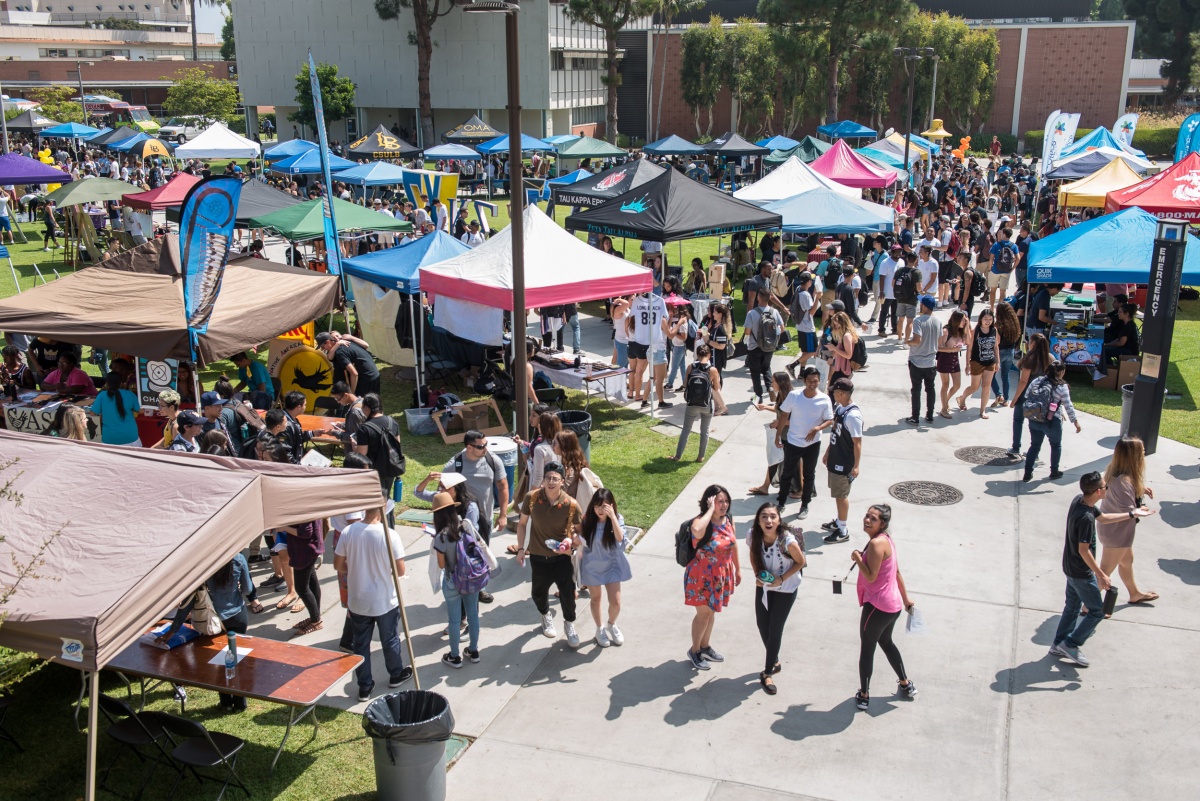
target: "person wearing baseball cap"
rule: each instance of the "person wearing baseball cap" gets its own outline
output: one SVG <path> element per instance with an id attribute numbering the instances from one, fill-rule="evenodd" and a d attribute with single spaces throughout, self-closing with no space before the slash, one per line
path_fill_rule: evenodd
<path id="1" fill-rule="evenodd" d="M 563 490 L 565 471 L 561 463 L 550 461 L 543 466 L 541 486 L 530 490 L 520 507 L 520 519 L 517 529 L 517 562 L 523 568 L 528 556 L 532 570 L 531 597 L 541 617 L 541 633 L 551 639 L 558 637 L 549 603 L 549 591 L 552 584 L 557 587 L 564 618 L 568 647 L 579 648 L 580 640 L 575 629 L 576 607 L 574 572 L 570 551 L 572 537 L 579 532 L 583 515 L 576 501 Z M 566 543 L 565 550 L 553 548 L 555 542 Z M 530 536 L 526 550 L 526 531 Z"/>
<path id="2" fill-rule="evenodd" d="M 172 451 L 195 453 L 199 451 L 196 439 L 203 430 L 204 419 L 191 410 L 181 410 L 175 418 L 176 434 L 168 449 Z"/>
<path id="3" fill-rule="evenodd" d="M 485 238 L 481 232 L 480 224 L 478 220 L 472 220 L 468 225 L 468 229 L 461 235 L 460 240 L 471 249 L 484 243 Z"/>
<path id="4" fill-rule="evenodd" d="M 906 343 L 909 348 L 909 362 L 911 415 L 906 421 L 911 425 L 919 425 L 921 387 L 924 386 L 926 397 L 926 422 L 932 422 L 935 399 L 934 383 L 936 372 L 936 361 L 937 345 L 941 330 L 941 324 L 931 315 L 936 306 L 936 301 L 932 296 L 924 295 L 919 299 L 920 313 L 913 322 L 912 333 Z"/>

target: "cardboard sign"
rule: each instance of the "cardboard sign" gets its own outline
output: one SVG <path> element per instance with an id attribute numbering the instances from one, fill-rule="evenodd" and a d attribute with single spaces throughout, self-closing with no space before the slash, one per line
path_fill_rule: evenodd
<path id="1" fill-rule="evenodd" d="M 34 434 L 41 434 L 50 429 L 53 425 L 59 405 L 55 404 L 45 407 L 37 407 L 20 404 L 11 404 L 4 407 L 5 424 L 8 430 Z M 84 407 L 90 422 L 95 424 L 95 430 L 94 441 L 100 441 L 100 418 L 92 413 L 89 407 Z"/>
<path id="2" fill-rule="evenodd" d="M 156 407 L 159 394 L 169 389 L 178 391 L 179 363 L 177 359 L 149 360 L 138 356 L 136 366 L 138 391 L 140 406 Z"/>

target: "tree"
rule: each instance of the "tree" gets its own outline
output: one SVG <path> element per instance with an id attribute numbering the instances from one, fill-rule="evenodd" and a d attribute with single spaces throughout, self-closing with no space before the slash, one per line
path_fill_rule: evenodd
<path id="1" fill-rule="evenodd" d="M 784 0 L 759 0 L 758 14 L 771 25 L 824 32 L 824 67 L 826 71 L 826 95 L 825 122 L 838 119 L 840 85 L 842 77 L 843 57 L 848 53 L 859 37 L 876 30 L 892 28 L 896 22 L 913 8 L 909 0 Z"/>
<path id="2" fill-rule="evenodd" d="M 222 59 L 228 61 L 236 60 L 234 18 L 232 12 L 232 2 L 229 0 L 229 11 L 225 16 L 222 31 L 222 42 L 220 52 Z"/>
<path id="3" fill-rule="evenodd" d="M 661 29 L 656 53 L 661 51 L 663 55 L 660 60 L 656 55 L 656 61 L 661 60 L 661 65 L 659 87 L 656 97 L 657 107 L 652 139 L 656 140 L 660 138 L 661 118 L 667 71 L 667 61 L 665 54 L 671 21 L 677 15 L 698 9 L 705 4 L 706 0 L 658 0 L 657 7 Z"/>
<path id="4" fill-rule="evenodd" d="M 349 117 L 354 113 L 356 85 L 349 77 L 338 76 L 338 66 L 322 62 L 317 64 L 317 75 L 322 97 L 325 124 Z M 315 128 L 316 119 L 308 64 L 306 62 L 295 78 L 297 110 L 287 116 L 290 121 Z"/>
<path id="5" fill-rule="evenodd" d="M 132 19 L 120 19 L 113 17 L 108 17 L 100 23 L 101 28 L 112 30 L 152 30 L 151 27 Z"/>
<path id="6" fill-rule="evenodd" d="M 605 60 L 607 71 L 602 80 L 607 92 L 606 139 L 611 143 L 616 144 L 618 132 L 617 91 L 621 83 L 621 77 L 618 71 L 617 34 L 632 18 L 653 12 L 657 0 L 569 0 L 566 11 L 569 19 L 591 25 L 604 31 L 606 44 Z"/>
<path id="7" fill-rule="evenodd" d="M 713 107 L 724 81 L 725 33 L 720 16 L 713 15 L 707 24 L 689 26 L 682 36 L 681 47 L 680 87 L 683 100 L 693 112 L 697 136 L 711 136 L 713 124 Z M 707 110 L 707 126 L 702 132 L 700 124 L 701 110 Z"/>
<path id="8" fill-rule="evenodd" d="M 25 93 L 29 99 L 41 104 L 39 112 L 49 118 L 62 123 L 73 122 L 84 123 L 84 115 L 81 103 L 70 99 L 78 94 L 76 87 L 57 85 L 30 88 Z"/>
<path id="9" fill-rule="evenodd" d="M 233 117 L 240 102 L 240 94 L 234 82 L 213 77 L 211 65 L 200 68 L 188 68 L 178 73 L 173 85 L 168 90 L 163 105 L 164 112 L 173 116 L 194 117 L 209 122 L 219 120 L 224 121 Z"/>
<path id="10" fill-rule="evenodd" d="M 782 134 L 789 136 L 798 129 L 802 121 L 820 115 L 825 106 L 825 82 L 821 67 L 822 63 L 821 54 L 826 48 L 823 32 L 790 27 L 770 29 L 779 69 L 779 93 L 778 106 L 782 111 Z"/>
<path id="11" fill-rule="evenodd" d="M 227 5 L 227 0 L 189 0 L 189 5 L 191 24 L 192 56 L 192 61 L 199 61 L 198 48 L 198 31 L 196 23 L 196 13 L 198 5 L 213 6 Z"/>
<path id="12" fill-rule="evenodd" d="M 860 48 L 856 61 L 855 76 L 856 98 L 855 113 L 869 127 L 882 130 L 884 118 L 889 110 L 889 95 L 897 76 L 897 60 L 893 53 L 897 40 L 891 31 L 873 31 L 862 38 L 859 43 Z"/>
<path id="13" fill-rule="evenodd" d="M 415 39 L 418 54 L 417 75 L 419 114 L 423 139 L 426 147 L 432 146 L 435 140 L 430 82 L 433 45 L 432 30 L 437 19 L 450 13 L 453 8 L 453 0 L 385 0 L 375 0 L 375 8 L 378 16 L 384 20 L 398 19 L 401 8 L 411 8 L 415 29 L 410 38 Z"/>
<path id="14" fill-rule="evenodd" d="M 1159 74 L 1168 80 L 1163 95 L 1164 105 L 1173 106 L 1187 88 L 1196 52 L 1191 33 L 1200 29 L 1200 3 L 1195 0 L 1125 0 L 1125 13 L 1135 19 L 1143 56 L 1166 59 Z"/>
<path id="15" fill-rule="evenodd" d="M 925 13 L 914 14 L 899 28 L 901 41 L 912 47 L 932 47 L 939 57 L 937 72 L 937 95 L 935 109 L 956 131 L 967 133 L 986 116 L 992 105 L 996 80 L 999 45 L 994 30 L 969 28 L 961 18 L 952 17 L 943 12 L 937 15 Z M 932 86 L 933 65 L 927 58 L 915 63 L 917 69 L 913 112 L 914 126 L 923 126 L 928 115 Z"/>
<path id="16" fill-rule="evenodd" d="M 1092 0 L 1092 5 L 1090 16 L 1091 20 L 1104 21 L 1111 21 L 1124 20 L 1126 17 L 1125 9 L 1122 0 Z"/>
<path id="17" fill-rule="evenodd" d="M 756 134 L 769 129 L 774 115 L 774 104 L 778 79 L 778 64 L 770 31 L 752 19 L 741 18 L 725 37 L 727 65 L 728 86 L 738 105 L 738 125 L 733 126 L 742 132 Z"/>

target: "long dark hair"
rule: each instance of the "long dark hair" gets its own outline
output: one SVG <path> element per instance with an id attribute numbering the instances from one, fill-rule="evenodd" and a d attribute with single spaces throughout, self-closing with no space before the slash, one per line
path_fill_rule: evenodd
<path id="1" fill-rule="evenodd" d="M 618 512 L 615 497 L 609 489 L 601 487 L 594 494 L 584 515 L 582 526 L 581 537 L 586 543 L 589 548 L 593 546 L 593 541 L 600 521 L 596 511 L 596 507 L 608 504 L 613 507 L 614 513 Z M 602 540 L 604 547 L 611 549 L 617 547 L 617 540 L 615 532 L 615 526 L 611 518 L 606 518 Z"/>
<path id="2" fill-rule="evenodd" d="M 457 504 L 439 509 L 433 513 L 433 526 L 436 532 L 449 542 L 457 542 L 461 537 L 463 528 L 462 519 L 459 515 Z"/>
<path id="3" fill-rule="evenodd" d="M 765 569 L 762 556 L 764 539 L 764 532 L 760 523 L 761 514 L 768 509 L 774 509 L 779 515 L 780 521 L 776 531 L 777 538 L 783 536 L 782 512 L 774 502 L 766 502 L 761 505 L 756 512 L 747 539 L 747 545 L 749 549 L 750 562 L 755 574 L 761 573 Z"/>
<path id="4" fill-rule="evenodd" d="M 121 418 L 126 417 L 126 412 L 124 402 L 121 391 L 124 379 L 122 375 L 114 371 L 109 371 L 106 376 L 105 390 L 110 399 L 112 399 Z"/>
<path id="5" fill-rule="evenodd" d="M 998 335 L 996 316 L 991 309 L 986 307 L 980 311 L 975 328 L 974 333 L 975 338 L 978 339 L 982 333 L 982 321 L 985 316 L 992 318 L 989 333 L 993 335 Z"/>
<path id="6" fill-rule="evenodd" d="M 1027 352 L 1018 365 L 1019 369 L 1030 369 L 1032 378 L 1044 374 L 1053 360 L 1050 354 L 1049 345 L 1045 336 L 1040 333 L 1034 333 L 1027 342 Z"/>
<path id="7" fill-rule="evenodd" d="M 212 575 L 211 580 L 214 585 L 221 588 L 230 587 L 234 582 L 234 570 L 235 560 L 231 559 L 221 567 Z"/>
<path id="8" fill-rule="evenodd" d="M 1065 364 L 1056 359 L 1050 362 L 1047 366 L 1044 375 L 1048 380 L 1052 387 L 1054 387 L 1064 383 L 1065 368 Z"/>

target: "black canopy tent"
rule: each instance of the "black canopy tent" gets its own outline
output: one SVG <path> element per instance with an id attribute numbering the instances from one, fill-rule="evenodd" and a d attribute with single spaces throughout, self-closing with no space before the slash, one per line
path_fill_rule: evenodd
<path id="1" fill-rule="evenodd" d="M 252 179 L 243 183 L 235 219 L 237 227 L 246 228 L 250 219 L 301 203 L 306 200 L 270 186 L 256 179 Z M 179 222 L 180 207 L 169 207 L 166 212 L 167 220 L 174 222 Z"/>
<path id="2" fill-rule="evenodd" d="M 478 115 L 472 115 L 470 119 L 443 134 L 442 140 L 447 143 L 470 145 L 480 144 L 504 135 L 504 133 L 495 129 L 491 126 L 479 119 Z"/>
<path id="3" fill-rule="evenodd" d="M 717 156 L 741 158 L 743 156 L 765 156 L 771 152 L 769 148 L 760 146 L 746 140 L 736 133 L 727 133 L 723 136 L 713 140 L 704 146 L 708 153 Z"/>
<path id="4" fill-rule="evenodd" d="M 660 176 L 667 170 L 663 167 L 643 159 L 628 162 L 572 184 L 556 186 L 552 189 L 551 199 L 553 204 L 587 208 L 595 207 L 639 187 Z"/>
<path id="5" fill-rule="evenodd" d="M 32 134 L 37 134 L 46 129 L 60 125 L 60 123 L 50 119 L 36 109 L 30 109 L 13 118 L 6 123 L 8 130 L 19 133 Z"/>
<path id="6" fill-rule="evenodd" d="M 118 127 L 97 136 L 87 141 L 87 146 L 90 148 L 102 147 L 106 148 L 111 145 L 119 143 L 136 135 L 140 132 L 130 126 L 118 126 Z"/>
<path id="7" fill-rule="evenodd" d="M 348 156 L 355 158 L 366 158 L 378 160 L 395 159 L 416 155 L 420 149 L 401 139 L 381 124 L 371 133 L 352 143 L 348 149 Z"/>

